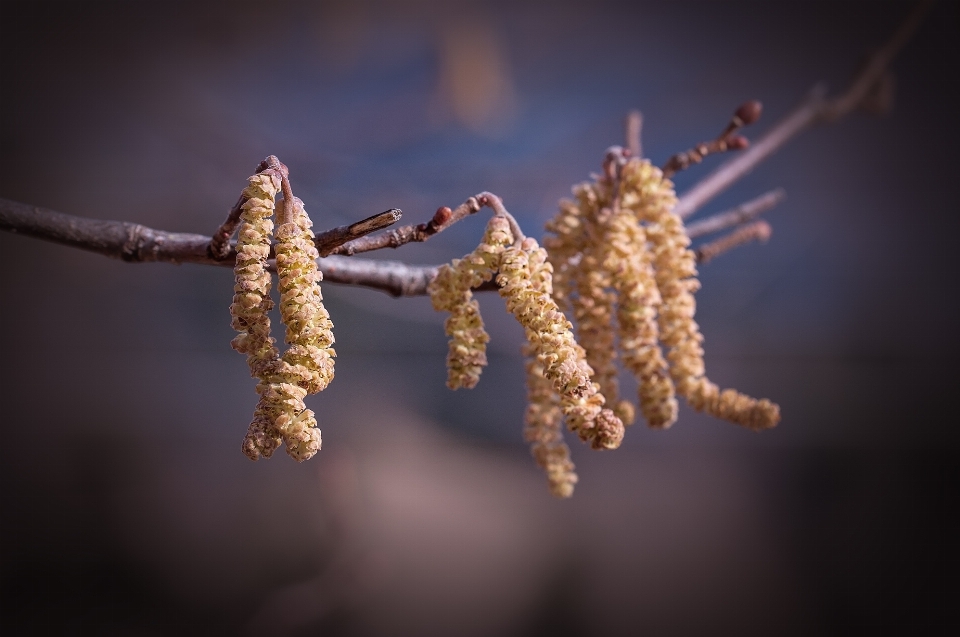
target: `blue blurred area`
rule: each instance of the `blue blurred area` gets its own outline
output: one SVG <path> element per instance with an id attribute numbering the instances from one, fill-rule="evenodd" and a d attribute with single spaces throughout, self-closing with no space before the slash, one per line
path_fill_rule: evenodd
<path id="1" fill-rule="evenodd" d="M 759 436 L 685 410 L 668 433 L 634 427 L 618 452 L 601 454 L 573 445 L 582 481 L 572 502 L 553 502 L 523 445 L 522 334 L 494 294 L 480 300 L 492 338 L 490 367 L 471 393 L 445 390 L 443 321 L 423 298 L 393 299 L 375 291 L 325 285 L 339 352 L 336 383 L 309 403 L 320 415 L 325 450 L 303 466 L 283 457 L 252 464 L 238 450 L 256 396 L 243 359 L 228 347 L 232 272 L 201 266 L 131 265 L 5 233 L 0 235 L 0 263 L 8 275 L 0 327 L 7 336 L 0 394 L 4 407 L 0 478 L 9 490 L 0 514 L 0 584 L 12 632 L 332 634 L 811 634 L 855 627 L 891 632 L 904 623 L 938 635 L 957 625 L 957 436 L 951 395 L 957 384 L 956 146 L 957 4 L 940 2 L 896 63 L 897 97 L 893 112 L 881 119 L 862 114 L 808 131 L 707 207 L 715 212 L 781 186 L 788 199 L 767 216 L 775 231 L 769 244 L 742 248 L 703 267 L 698 309 L 712 379 L 781 403 L 780 427 Z M 903 2 L 657 3 L 112 3 L 52 1 L 1 5 L 0 44 L 5 62 L 0 108 L 0 196 L 69 213 L 185 232 L 212 233 L 260 159 L 274 153 L 290 167 L 293 185 L 320 230 L 399 206 L 413 224 L 484 189 L 498 193 L 529 234 L 536 235 L 572 185 L 598 170 L 605 147 L 622 141 L 625 112 L 642 109 L 644 152 L 656 162 L 717 133 L 740 102 L 760 98 L 766 114 L 747 134 L 755 138 L 819 81 L 841 89 L 864 54 L 886 39 L 912 5 Z M 439 264 L 474 247 L 483 221 L 471 218 L 428 242 L 375 256 Z M 720 161 L 713 158 L 677 178 L 681 193 Z"/>

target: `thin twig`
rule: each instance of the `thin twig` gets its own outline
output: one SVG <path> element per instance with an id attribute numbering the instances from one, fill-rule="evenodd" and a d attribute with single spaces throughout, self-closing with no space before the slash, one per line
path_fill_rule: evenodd
<path id="1" fill-rule="evenodd" d="M 686 226 L 686 232 L 691 239 L 714 233 L 727 228 L 745 223 L 776 206 L 786 197 L 783 189 L 776 189 L 744 203 L 733 209 L 713 215 L 704 219 L 690 224 Z"/>
<path id="2" fill-rule="evenodd" d="M 465 217 L 473 214 L 480 210 L 481 206 L 476 197 L 471 197 L 462 204 L 453 210 L 446 206 L 439 208 L 428 222 L 415 225 L 402 226 L 386 233 L 356 239 L 328 251 L 332 255 L 338 254 L 347 256 L 387 248 L 394 248 L 413 242 L 422 242 L 437 234 Z"/>
<path id="3" fill-rule="evenodd" d="M 317 234 L 315 238 L 315 244 L 321 256 L 326 256 L 334 249 L 345 243 L 384 229 L 396 223 L 402 216 L 402 211 L 394 208 L 349 225 L 337 227 Z M 230 240 L 240 223 L 240 216 L 247 199 L 242 193 L 225 220 L 211 238 L 209 249 L 210 256 L 217 260 L 226 260 L 233 256 Z M 276 156 L 271 155 L 261 161 L 256 170 L 256 174 L 275 169 L 282 180 L 289 181 L 289 171 L 285 165 L 280 162 Z M 283 197 L 287 200 L 286 191 L 290 190 L 289 183 L 285 188 Z M 288 204 L 284 203 L 284 212 Z M 288 213 L 282 212 L 278 217 Z"/>
<path id="4" fill-rule="evenodd" d="M 168 232 L 154 229 L 135 223 L 82 218 L 0 198 L 0 229 L 10 232 L 93 252 L 132 263 L 161 262 L 178 264 L 187 263 L 233 267 L 235 258 L 235 249 L 231 245 L 226 259 L 213 258 L 208 251 L 211 237 L 197 234 Z M 329 257 L 317 261 L 328 282 L 363 286 L 381 290 L 396 296 L 426 294 L 426 286 L 435 274 L 437 266 L 416 266 L 393 262 Z"/>
<path id="5" fill-rule="evenodd" d="M 872 56 L 869 62 L 852 81 L 847 90 L 836 98 L 828 99 L 822 86 L 814 87 L 805 100 L 742 153 L 727 161 L 681 196 L 675 210 L 682 218 L 688 217 L 721 192 L 740 179 L 796 135 L 808 127 L 823 122 L 833 122 L 850 113 L 867 97 L 875 84 L 881 80 L 895 55 L 914 33 L 932 4 L 930 0 L 925 0 L 917 5 L 886 44 Z"/>
<path id="6" fill-rule="evenodd" d="M 321 256 L 326 256 L 330 254 L 337 248 L 347 243 L 386 228 L 392 225 L 401 219 L 402 213 L 401 209 L 394 208 L 349 225 L 337 227 L 317 234 L 315 240 L 318 251 Z"/>
<path id="7" fill-rule="evenodd" d="M 699 246 L 695 251 L 698 263 L 705 264 L 721 254 L 748 243 L 755 241 L 766 242 L 772 234 L 772 228 L 766 221 L 760 220 L 741 227 L 711 242 Z"/>
<path id="8" fill-rule="evenodd" d="M 485 206 L 489 207 L 496 213 L 507 217 L 516 236 L 524 236 L 513 217 L 507 212 L 498 196 L 488 192 L 483 192 L 469 198 L 454 209 L 445 206 L 438 209 L 428 222 L 415 225 L 407 225 L 379 235 L 365 237 L 347 242 L 326 252 L 326 254 L 347 256 L 387 248 L 397 248 L 410 242 L 423 242 L 446 229 L 462 219 L 475 213 Z"/>
<path id="9" fill-rule="evenodd" d="M 921 0 L 914 8 L 886 44 L 870 56 L 867 62 L 854 79 L 845 93 L 829 101 L 819 117 L 827 121 L 834 121 L 860 107 L 884 76 L 891 62 L 904 46 L 913 36 L 934 3 L 933 0 Z"/>
<path id="10" fill-rule="evenodd" d="M 212 236 L 208 248 L 211 257 L 218 259 L 226 259 L 230 251 L 230 240 L 240 224 L 240 217 L 243 205 L 247 199 L 242 193 L 229 212 L 226 219 Z"/>
<path id="11" fill-rule="evenodd" d="M 749 146 L 749 141 L 744 137 L 736 133 L 740 128 L 753 123 L 759 119 L 763 108 L 759 101 L 752 100 L 740 105 L 722 132 L 713 140 L 701 143 L 686 151 L 675 154 L 662 167 L 663 175 L 668 178 L 676 173 L 702 161 L 707 155 L 745 149 Z"/>
<path id="12" fill-rule="evenodd" d="M 626 147 L 632 156 L 638 158 L 642 157 L 641 133 L 643 120 L 640 110 L 633 110 L 628 113 L 625 124 L 626 131 L 625 134 Z"/>

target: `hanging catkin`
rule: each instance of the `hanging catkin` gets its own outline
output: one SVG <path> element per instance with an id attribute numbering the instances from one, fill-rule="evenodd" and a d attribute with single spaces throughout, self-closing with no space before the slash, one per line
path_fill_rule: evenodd
<path id="1" fill-rule="evenodd" d="M 622 172 L 625 206 L 632 204 L 640 220 L 647 222 L 646 233 L 652 251 L 655 276 L 662 301 L 658 320 L 663 344 L 669 349 L 670 372 L 679 394 L 685 397 L 690 405 L 698 410 L 752 429 L 762 429 L 774 426 L 779 420 L 779 406 L 765 399 L 757 400 L 731 389 L 722 391 L 706 377 L 702 346 L 703 338 L 694 319 L 695 307 L 694 293 L 699 289 L 695 253 L 688 248 L 690 242 L 680 217 L 673 212 L 676 201 L 672 183 L 663 177 L 662 172 L 647 161 L 635 159 L 627 163 Z"/>
<path id="2" fill-rule="evenodd" d="M 285 443 L 288 454 L 299 461 L 311 458 L 321 447 L 321 438 L 314 414 L 303 402 L 307 394 L 322 391 L 333 378 L 332 324 L 322 302 L 311 223 L 300 201 L 294 198 L 290 207 L 291 215 L 277 230 L 276 260 L 279 282 L 281 318 L 287 326 L 286 341 L 290 346 L 281 358 L 270 333 L 270 321 L 267 313 L 274 305 L 269 295 L 271 278 L 266 266 L 273 226 L 274 199 L 283 181 L 278 168 L 270 168 L 249 178 L 242 208 L 237 250 L 235 294 L 231 308 L 232 324 L 240 333 L 232 342 L 233 347 L 247 356 L 252 375 L 259 379 L 257 390 L 259 400 L 242 447 L 245 454 L 252 459 L 271 456 L 281 442 Z"/>

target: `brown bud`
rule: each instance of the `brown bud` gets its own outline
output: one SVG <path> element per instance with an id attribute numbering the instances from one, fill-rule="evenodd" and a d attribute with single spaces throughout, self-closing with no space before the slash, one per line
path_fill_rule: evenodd
<path id="1" fill-rule="evenodd" d="M 757 237 L 759 241 L 764 242 L 768 241 L 772 234 L 772 228 L 768 222 L 764 221 L 760 221 L 755 224 L 755 232 Z"/>
<path id="2" fill-rule="evenodd" d="M 448 222 L 452 215 L 452 210 L 448 207 L 445 206 L 438 208 L 433 217 L 432 221 L 435 225 L 440 226 Z"/>
<path id="3" fill-rule="evenodd" d="M 755 122 L 760 118 L 762 111 L 762 103 L 756 100 L 750 100 L 739 107 L 735 113 L 735 117 L 740 119 L 743 125 L 749 125 Z"/>
<path id="4" fill-rule="evenodd" d="M 745 137 L 740 135 L 731 135 L 726 141 L 728 150 L 742 150 L 748 148 L 750 144 L 749 140 Z"/>

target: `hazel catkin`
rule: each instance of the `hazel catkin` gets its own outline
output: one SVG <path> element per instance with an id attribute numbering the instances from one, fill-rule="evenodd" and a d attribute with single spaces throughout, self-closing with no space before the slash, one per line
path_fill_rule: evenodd
<path id="1" fill-rule="evenodd" d="M 617 300 L 617 321 L 624 366 L 632 372 L 638 381 L 639 408 L 648 425 L 654 428 L 667 428 L 677 420 L 678 408 L 674 386 L 660 347 L 657 314 L 661 301 L 646 245 L 646 233 L 629 210 L 618 208 L 605 219 L 604 243 L 606 250 L 603 268 L 617 274 L 612 278 Z"/>
<path id="2" fill-rule="evenodd" d="M 495 215 L 489 222 L 482 240 L 475 250 L 463 257 L 440 267 L 437 275 L 427 288 L 436 311 L 447 311 L 450 315 L 445 322 L 445 333 L 450 337 L 447 360 L 448 376 L 447 385 L 450 389 L 471 388 L 475 387 L 487 362 L 486 347 L 489 337 L 484 328 L 477 301 L 473 297 L 472 289 L 491 279 L 496 271 L 503 248 L 514 240 L 506 219 Z"/>
<path id="3" fill-rule="evenodd" d="M 550 266 L 546 259 L 546 253 L 533 238 L 525 238 L 520 244 L 507 247 L 503 252 L 497 281 L 508 309 L 523 326 L 531 349 L 543 366 L 543 375 L 552 382 L 560 398 L 560 404 L 569 428 L 594 448 L 614 449 L 620 445 L 623 437 L 623 422 L 609 409 L 604 407 L 605 399 L 597 384 L 592 381 L 593 371 L 587 363 L 584 350 L 576 341 L 571 330 L 572 326 L 543 285 L 534 285 L 533 280 L 550 274 Z"/>
<path id="4" fill-rule="evenodd" d="M 563 498 L 571 496 L 578 478 L 574 470 L 574 465 L 570 458 L 570 451 L 563 439 L 562 422 L 562 413 L 559 402 L 559 397 L 553 388 L 553 384 L 544 374 L 543 364 L 539 361 L 534 350 L 528 343 L 524 348 L 526 359 L 528 402 L 525 414 L 524 439 L 531 444 L 531 453 L 537 463 L 545 472 L 550 490 L 555 496 Z"/>
<path id="5" fill-rule="evenodd" d="M 775 426 L 780 419 L 779 406 L 765 399 L 758 400 L 733 390 L 722 391 L 706 377 L 702 345 L 703 337 L 694 318 L 696 308 L 694 294 L 700 286 L 696 276 L 696 258 L 680 217 L 672 211 L 677 202 L 672 183 L 663 177 L 662 172 L 647 161 L 633 159 L 624 166 L 622 176 L 624 184 L 624 205 L 632 205 L 639 219 L 647 223 L 646 232 L 652 252 L 656 281 L 662 300 L 658 320 L 663 344 L 669 348 L 670 373 L 678 392 L 696 409 L 752 429 L 762 429 Z"/>
<path id="6" fill-rule="evenodd" d="M 273 226 L 274 199 L 281 185 L 281 177 L 272 169 L 250 177 L 242 195 L 246 200 L 241 209 L 241 222 L 236 249 L 235 282 L 235 294 L 230 309 L 233 327 L 240 332 L 232 341 L 231 346 L 241 353 L 247 354 L 247 361 L 253 376 L 263 380 L 278 363 L 279 353 L 270 334 L 271 328 L 268 312 L 274 305 L 270 297 L 271 277 L 266 266 Z M 269 457 L 280 444 L 282 439 L 275 423 L 275 418 L 258 404 L 243 444 L 243 452 L 254 460 L 260 456 Z"/>
<path id="7" fill-rule="evenodd" d="M 246 201 L 242 207 L 237 253 L 235 296 L 231 309 L 233 327 L 241 332 L 233 341 L 234 348 L 247 355 L 252 375 L 259 379 L 257 390 L 259 400 L 242 446 L 243 453 L 252 459 L 269 457 L 283 441 L 289 455 L 299 461 L 312 457 L 321 447 L 321 438 L 314 412 L 304 405 L 304 396 L 323 390 L 333 378 L 334 339 L 329 315 L 323 305 L 319 284 L 321 277 L 316 265 L 317 252 L 309 218 L 300 199 L 292 199 L 291 215 L 277 230 L 276 259 L 281 318 L 286 325 L 287 350 L 280 356 L 270 332 L 270 322 L 267 312 L 274 306 L 269 294 L 271 278 L 266 266 L 273 224 L 270 220 L 275 206 L 274 200 L 282 181 L 278 169 L 269 169 L 250 178 L 243 195 Z"/>

